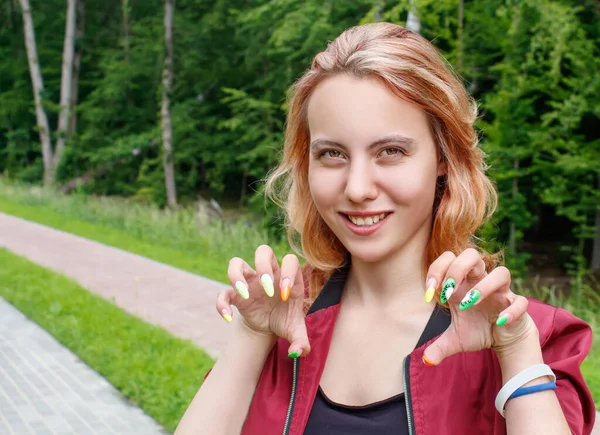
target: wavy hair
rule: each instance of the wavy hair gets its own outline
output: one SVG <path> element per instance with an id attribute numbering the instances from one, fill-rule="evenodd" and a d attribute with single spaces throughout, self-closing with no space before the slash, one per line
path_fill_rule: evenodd
<path id="1" fill-rule="evenodd" d="M 289 105 L 282 159 L 267 179 L 265 189 L 268 196 L 284 210 L 289 243 L 296 253 L 305 258 L 310 269 L 309 300 L 314 300 L 324 283 L 334 270 L 345 265 L 348 260 L 348 252 L 321 217 L 311 197 L 308 180 L 310 134 L 307 119 L 307 109 L 310 95 L 323 80 L 334 75 L 345 74 L 358 78 L 369 77 L 380 81 L 397 96 L 419 107 L 426 113 L 440 157 L 447 167 L 447 174 L 438 178 L 433 209 L 433 223 L 423 265 L 425 272 L 432 262 L 446 250 L 458 254 L 470 246 L 481 253 L 488 269 L 500 262 L 500 254 L 490 255 L 478 247 L 474 233 L 494 213 L 497 203 L 497 195 L 493 185 L 486 175 L 485 155 L 478 145 L 478 137 L 473 126 L 477 116 L 477 106 L 449 65 L 432 44 L 419 35 L 400 26 L 388 23 L 373 23 L 349 28 L 327 46 L 324 51 L 316 55 L 310 68 L 291 87 L 288 97 Z"/>

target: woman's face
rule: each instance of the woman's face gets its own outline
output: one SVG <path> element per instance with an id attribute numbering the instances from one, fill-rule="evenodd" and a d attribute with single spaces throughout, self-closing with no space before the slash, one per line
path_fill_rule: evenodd
<path id="1" fill-rule="evenodd" d="M 438 163 L 438 155 L 424 111 L 396 96 L 377 80 L 370 78 L 357 79 L 346 75 L 338 75 L 324 80 L 314 91 L 309 101 L 308 114 L 310 137 L 309 187 L 316 207 L 324 220 L 354 258 L 369 262 L 381 261 L 399 251 L 419 234 L 424 241 L 429 235 L 437 176 L 444 174 L 443 165 Z"/>

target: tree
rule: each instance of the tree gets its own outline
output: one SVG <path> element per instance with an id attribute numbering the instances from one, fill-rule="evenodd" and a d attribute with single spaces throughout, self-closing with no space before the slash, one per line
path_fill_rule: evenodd
<path id="1" fill-rule="evenodd" d="M 163 87 L 162 94 L 161 120 L 163 147 L 163 163 L 165 182 L 167 197 L 167 203 L 170 208 L 175 208 L 177 204 L 177 200 L 173 159 L 172 134 L 172 129 L 170 109 L 170 100 L 172 91 L 173 73 L 173 4 L 172 0 L 165 0 L 164 27 L 164 32 L 166 51 L 162 82 Z"/>
<path id="2" fill-rule="evenodd" d="M 72 100 L 74 48 L 75 36 L 76 8 L 77 0 L 68 0 L 63 49 L 63 58 L 61 80 L 60 111 L 58 123 L 58 136 L 56 142 L 56 147 L 53 151 L 48 118 L 43 105 L 44 89 L 43 79 L 41 74 L 31 10 L 29 0 L 20 0 L 23 18 L 27 52 L 36 108 L 37 125 L 41 141 L 44 166 L 44 181 L 46 185 L 53 185 L 56 180 L 56 170 L 62 158 L 66 139 L 69 132 L 70 115 Z"/>
<path id="3" fill-rule="evenodd" d="M 54 183 L 55 174 L 52 151 L 52 146 L 48 119 L 43 105 L 44 89 L 44 84 L 40 69 L 31 10 L 29 0 L 19 0 L 21 5 L 27 54 L 34 96 L 37 124 L 42 150 L 44 169 L 44 183 L 48 185 Z"/>

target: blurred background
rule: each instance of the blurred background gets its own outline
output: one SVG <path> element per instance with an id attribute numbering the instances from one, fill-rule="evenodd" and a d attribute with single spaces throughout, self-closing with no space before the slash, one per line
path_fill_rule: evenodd
<path id="1" fill-rule="evenodd" d="M 310 65 L 312 58 L 347 27 L 381 20 L 401 24 L 431 40 L 457 72 L 479 105 L 478 131 L 500 199 L 497 214 L 478 234 L 488 251 L 503 249 L 517 290 L 570 310 L 599 330 L 600 289 L 600 3 L 596 0 L 271 0 L 1 0 L 0 13 L 0 212 L 33 221 L 110 245 L 225 283 L 227 263 L 232 255 L 251 259 L 258 244 L 270 243 L 279 255 L 288 252 L 277 207 L 264 199 L 261 181 L 280 157 L 288 88 Z M 177 384 L 178 405 L 166 411 L 147 397 L 176 394 L 164 391 L 142 393 L 144 380 L 134 388 L 125 382 L 113 384 L 171 431 L 202 379 L 195 372 L 193 385 Z M 0 295 L 24 311 L 44 312 L 49 325 L 66 321 L 63 314 L 48 309 L 65 294 L 34 309 L 35 289 L 26 283 L 30 297 L 7 283 L 18 260 L 6 252 L 0 265 Z M 600 352 L 597 339 L 583 370 L 600 406 Z M 53 333 L 63 342 L 86 339 L 73 338 L 72 324 Z M 110 371 L 87 360 L 110 379 Z M 205 355 L 204 371 L 213 361 Z M 69 316 L 81 316 L 76 308 Z"/>

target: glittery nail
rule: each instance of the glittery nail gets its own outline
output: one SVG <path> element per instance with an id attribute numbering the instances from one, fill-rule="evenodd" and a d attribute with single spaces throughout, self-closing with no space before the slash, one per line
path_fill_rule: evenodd
<path id="1" fill-rule="evenodd" d="M 249 299 L 249 294 L 247 286 L 241 281 L 238 281 L 235 283 L 235 287 L 239 295 L 244 299 Z"/>
<path id="2" fill-rule="evenodd" d="M 261 284 L 264 288 L 265 292 L 269 297 L 273 297 L 274 295 L 274 288 L 273 281 L 270 275 L 268 274 L 263 274 L 260 279 Z"/>

